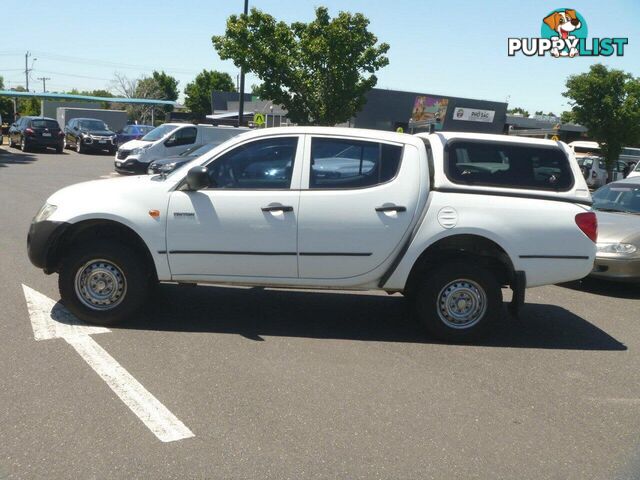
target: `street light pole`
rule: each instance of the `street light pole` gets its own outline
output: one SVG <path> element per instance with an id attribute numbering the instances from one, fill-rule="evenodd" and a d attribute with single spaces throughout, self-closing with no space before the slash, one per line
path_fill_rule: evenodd
<path id="1" fill-rule="evenodd" d="M 245 80 L 245 76 L 244 71 L 241 67 L 240 74 L 240 88 L 239 101 L 238 122 L 238 126 L 242 126 L 244 122 L 243 123 L 244 117 L 244 102 Z M 244 15 L 247 16 L 248 14 L 248 0 L 244 0 Z"/>

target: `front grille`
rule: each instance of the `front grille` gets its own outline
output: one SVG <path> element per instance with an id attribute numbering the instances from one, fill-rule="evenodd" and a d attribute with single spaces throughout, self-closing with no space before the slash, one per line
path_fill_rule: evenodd
<path id="1" fill-rule="evenodd" d="M 117 153 L 117 157 L 118 159 L 123 160 L 127 158 L 130 155 L 131 151 L 132 150 L 127 150 L 119 149 Z"/>

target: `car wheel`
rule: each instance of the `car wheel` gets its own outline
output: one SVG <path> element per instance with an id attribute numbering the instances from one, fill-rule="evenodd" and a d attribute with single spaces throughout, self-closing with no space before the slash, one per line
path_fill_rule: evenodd
<path id="1" fill-rule="evenodd" d="M 65 147 L 62 146 L 56 146 L 55 151 L 56 149 L 56 153 L 61 154 L 63 152 L 63 148 Z"/>
<path id="2" fill-rule="evenodd" d="M 21 149 L 23 152 L 27 152 L 29 151 L 29 147 L 24 136 L 21 139 Z"/>
<path id="3" fill-rule="evenodd" d="M 66 136 L 63 139 L 63 150 L 65 150 L 69 148 L 67 143 Z"/>
<path id="4" fill-rule="evenodd" d="M 11 135 L 8 136 L 9 142 L 9 146 L 10 148 L 14 148 L 15 147 L 15 143 L 14 143 Z"/>
<path id="5" fill-rule="evenodd" d="M 144 305 L 152 284 L 150 280 L 149 270 L 138 254 L 127 246 L 116 242 L 94 242 L 80 246 L 76 245 L 65 258 L 59 271 L 59 292 L 66 308 L 83 321 L 98 325 L 112 325 L 130 318 Z"/>
<path id="6" fill-rule="evenodd" d="M 76 152 L 80 154 L 83 153 L 84 153 L 84 147 L 80 138 L 77 138 L 75 144 L 76 142 Z"/>
<path id="7" fill-rule="evenodd" d="M 481 266 L 463 262 L 455 262 L 441 266 L 425 275 L 415 293 L 415 309 L 418 319 L 431 335 L 445 341 L 459 341 L 475 337 L 487 329 L 502 313 L 502 293 L 500 285 L 491 271 Z"/>

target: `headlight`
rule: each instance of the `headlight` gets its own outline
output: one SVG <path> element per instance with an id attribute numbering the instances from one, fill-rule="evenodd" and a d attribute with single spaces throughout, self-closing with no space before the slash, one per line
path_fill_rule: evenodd
<path id="1" fill-rule="evenodd" d="M 172 163 L 163 164 L 158 167 L 159 172 L 163 172 L 167 173 L 173 171 L 176 167 L 176 162 L 170 162 Z"/>
<path id="2" fill-rule="evenodd" d="M 89 133 L 85 132 L 81 132 L 81 136 L 84 138 L 89 138 L 91 135 Z"/>
<path id="3" fill-rule="evenodd" d="M 134 148 L 131 152 L 132 155 L 137 155 L 141 154 L 152 145 L 145 145 L 145 146 Z"/>
<path id="4" fill-rule="evenodd" d="M 45 203 L 34 217 L 33 222 L 35 223 L 43 221 L 49 218 L 56 210 L 57 206 Z"/>
<path id="5" fill-rule="evenodd" d="M 597 252 L 623 256 L 631 255 L 637 252 L 638 249 L 635 245 L 626 243 L 597 243 Z"/>

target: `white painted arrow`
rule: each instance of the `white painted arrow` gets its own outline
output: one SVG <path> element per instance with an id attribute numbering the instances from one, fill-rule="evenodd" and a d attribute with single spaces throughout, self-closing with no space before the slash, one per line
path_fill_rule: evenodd
<path id="1" fill-rule="evenodd" d="M 107 328 L 87 325 L 83 323 L 67 310 L 55 301 L 23 284 L 23 289 L 36 341 L 61 338 L 74 348 L 87 363 L 107 384 L 114 392 L 163 443 L 194 437 L 193 433 L 114 359 L 111 355 L 92 339 L 89 335 L 110 332 Z"/>

